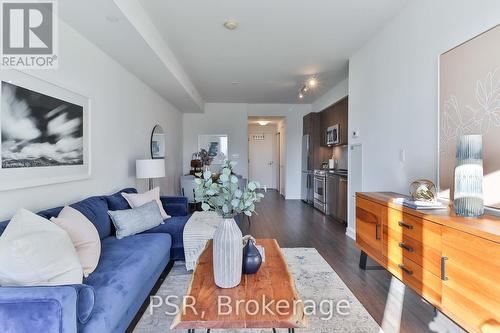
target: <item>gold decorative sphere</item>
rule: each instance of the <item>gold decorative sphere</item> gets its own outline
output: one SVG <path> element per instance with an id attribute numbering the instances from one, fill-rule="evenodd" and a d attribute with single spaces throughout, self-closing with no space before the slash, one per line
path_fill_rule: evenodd
<path id="1" fill-rule="evenodd" d="M 410 194 L 413 201 L 437 202 L 437 192 L 435 184 L 431 180 L 421 179 L 415 181 L 410 184 Z"/>

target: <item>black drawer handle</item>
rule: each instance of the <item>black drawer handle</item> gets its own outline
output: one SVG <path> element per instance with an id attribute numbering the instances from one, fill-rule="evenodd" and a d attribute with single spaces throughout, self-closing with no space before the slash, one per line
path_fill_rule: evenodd
<path id="1" fill-rule="evenodd" d="M 399 221 L 398 224 L 399 226 L 409 229 L 413 229 L 413 226 L 402 221 Z"/>
<path id="2" fill-rule="evenodd" d="M 379 232 L 379 224 L 376 224 L 375 235 L 376 238 L 374 239 L 378 240 L 380 239 Z"/>
<path id="3" fill-rule="evenodd" d="M 404 242 L 400 242 L 399 245 L 400 248 L 404 248 L 402 249 L 409 251 L 407 252 L 412 252 L 415 250 L 410 246 L 406 245 Z"/>
<path id="4" fill-rule="evenodd" d="M 404 264 L 400 264 L 397 266 L 409 275 L 412 275 L 413 273 L 414 272 L 406 267 L 405 266 Z"/>

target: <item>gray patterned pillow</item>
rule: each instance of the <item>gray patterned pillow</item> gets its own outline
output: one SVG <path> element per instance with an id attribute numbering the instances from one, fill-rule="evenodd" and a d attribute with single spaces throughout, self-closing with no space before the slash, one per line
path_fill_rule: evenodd
<path id="1" fill-rule="evenodd" d="M 108 213 L 111 218 L 116 229 L 116 238 L 119 239 L 139 233 L 150 229 L 163 223 L 163 219 L 158 205 L 155 201 L 152 201 L 136 208 L 116 211 L 108 211 Z"/>

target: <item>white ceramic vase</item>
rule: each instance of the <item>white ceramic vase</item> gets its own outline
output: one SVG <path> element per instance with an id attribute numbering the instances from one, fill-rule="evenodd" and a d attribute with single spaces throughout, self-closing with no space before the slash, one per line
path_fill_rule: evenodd
<path id="1" fill-rule="evenodd" d="M 243 253 L 242 240 L 242 234 L 234 219 L 230 218 L 222 221 L 214 233 L 213 242 L 213 263 L 215 284 L 222 288 L 232 288 L 240 284 L 242 272 L 242 257 Z"/>

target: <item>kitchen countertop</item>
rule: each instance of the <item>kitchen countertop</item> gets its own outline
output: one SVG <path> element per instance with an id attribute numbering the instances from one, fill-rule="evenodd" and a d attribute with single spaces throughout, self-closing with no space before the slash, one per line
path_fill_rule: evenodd
<path id="1" fill-rule="evenodd" d="M 327 174 L 336 175 L 347 178 L 348 176 L 347 172 L 335 170 L 326 170 L 327 172 Z"/>

